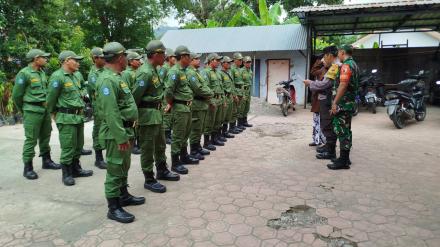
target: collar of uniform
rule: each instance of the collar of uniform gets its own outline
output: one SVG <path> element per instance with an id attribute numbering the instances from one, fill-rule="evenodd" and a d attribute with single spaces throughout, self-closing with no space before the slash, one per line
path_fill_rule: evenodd
<path id="1" fill-rule="evenodd" d="M 100 71 L 104 70 L 105 67 L 104 66 L 100 68 L 98 68 L 95 64 L 94 66 L 96 71 Z"/>
<path id="2" fill-rule="evenodd" d="M 31 72 L 38 73 L 42 71 L 42 69 L 38 70 L 34 70 L 34 67 L 33 69 L 31 62 L 30 64 L 29 62 L 28 67 Z"/>
<path id="3" fill-rule="evenodd" d="M 74 73 L 75 72 L 71 73 L 68 72 L 62 67 L 60 68 L 64 75 L 73 75 Z"/>

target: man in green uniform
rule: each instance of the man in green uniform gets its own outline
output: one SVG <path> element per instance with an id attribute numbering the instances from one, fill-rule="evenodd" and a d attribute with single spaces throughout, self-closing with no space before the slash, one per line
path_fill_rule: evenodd
<path id="1" fill-rule="evenodd" d="M 220 76 L 216 70 L 222 57 L 215 53 L 212 53 L 207 56 L 208 65 L 202 72 L 203 77 L 208 84 L 210 89 L 213 91 L 214 95 L 210 102 L 210 106 L 207 117 L 206 122 L 204 140 L 204 148 L 212 151 L 216 149 L 211 146 L 225 146 L 224 142 L 219 139 L 219 135 L 217 127 L 218 127 L 218 123 L 223 121 L 219 120 L 221 108 L 223 108 L 223 99 L 222 99 L 224 92 L 221 84 L 221 80 Z"/>
<path id="2" fill-rule="evenodd" d="M 134 216 L 123 209 L 122 206 L 140 205 L 145 203 L 145 198 L 132 196 L 128 191 L 128 184 L 127 179 L 131 161 L 131 149 L 134 137 L 134 127 L 138 117 L 138 113 L 136 105 L 128 85 L 122 78 L 120 73 L 126 67 L 127 63 L 125 49 L 119 42 L 110 42 L 105 45 L 103 49 L 106 62 L 105 68 L 98 79 L 96 91 L 97 91 L 97 103 L 102 115 L 102 123 L 100 131 L 101 138 L 105 140 L 107 165 L 107 171 L 105 183 L 105 194 L 108 204 L 107 218 L 123 223 L 129 223 L 134 221 Z"/>
<path id="3" fill-rule="evenodd" d="M 222 81 L 223 88 L 225 96 L 224 99 L 226 106 L 224 110 L 224 115 L 222 129 L 221 133 L 224 138 L 235 138 L 228 130 L 228 125 L 232 118 L 233 110 L 234 95 L 234 91 L 233 79 L 230 73 L 230 67 L 233 60 L 227 56 L 224 56 L 221 62 L 222 67 L 220 73 Z"/>
<path id="4" fill-rule="evenodd" d="M 165 63 L 164 65 L 160 67 L 160 73 L 159 71 L 160 77 L 162 82 L 165 82 L 167 78 L 168 71 L 176 64 L 176 58 L 175 54 L 173 50 L 169 48 L 167 48 L 165 52 Z M 164 115 L 164 124 L 163 124 L 165 131 L 166 140 L 166 144 L 171 144 L 172 140 L 171 135 L 172 126 L 171 128 L 172 120 L 172 112 L 165 112 Z M 165 97 L 163 103 L 164 111 L 167 104 Z"/>
<path id="5" fill-rule="evenodd" d="M 243 58 L 241 53 L 234 53 L 233 55 L 234 63 L 231 67 L 231 71 L 230 72 L 233 78 L 235 87 L 235 91 L 237 95 L 236 106 L 236 110 L 233 115 L 232 119 L 230 123 L 233 131 L 232 133 L 237 134 L 242 132 L 245 128 L 238 119 L 241 119 L 242 110 L 244 105 L 244 85 L 241 68 L 243 62 Z"/>
<path id="6" fill-rule="evenodd" d="M 38 175 L 33 169 L 33 159 L 35 155 L 35 147 L 39 142 L 40 154 L 42 157 L 42 169 L 61 169 L 60 165 L 53 162 L 50 155 L 50 148 L 49 143 L 52 129 L 50 115 L 46 108 L 47 78 L 43 68 L 47 63 L 48 58 L 50 54 L 37 49 L 31 49 L 26 55 L 26 59 L 30 62 L 28 66 L 20 70 L 16 77 L 12 95 L 14 103 L 18 110 L 23 113 L 23 125 L 25 133 L 25 138 L 22 156 L 24 167 L 23 176 L 28 179 L 37 179 Z"/>
<path id="7" fill-rule="evenodd" d="M 208 100 L 213 96 L 213 92 L 208 86 L 206 82 L 202 77 L 198 71 L 198 69 L 200 66 L 200 60 L 201 54 L 191 53 L 191 65 L 187 69 L 187 77 L 189 81 L 192 90 L 194 94 L 194 99 L 191 107 L 192 117 L 192 122 L 190 136 L 190 155 L 195 158 L 200 160 L 204 160 L 204 155 L 208 155 L 211 153 L 207 150 L 202 148 L 201 143 L 201 136 L 202 136 L 209 104 Z"/>
<path id="8" fill-rule="evenodd" d="M 175 51 L 177 62 L 169 71 L 165 85 L 165 97 L 168 103 L 167 110 L 171 110 L 173 115 L 172 130 L 172 136 L 171 153 L 173 165 L 178 164 L 198 164 L 199 160 L 189 156 L 187 149 L 187 144 L 191 128 L 192 121 L 191 106 L 193 98 L 193 92 L 191 89 L 186 73 L 187 67 L 191 64 L 190 52 L 186 46 L 178 46 Z"/>
<path id="9" fill-rule="evenodd" d="M 333 117 L 332 121 L 334 130 L 338 138 L 340 145 L 340 157 L 335 160 L 332 164 L 327 164 L 328 168 L 333 170 L 344 169 L 349 169 L 351 164 L 349 154 L 350 156 L 350 150 L 352 146 L 352 138 L 351 123 L 353 110 L 354 108 L 356 93 L 358 89 L 359 81 L 359 69 L 352 57 L 352 53 L 353 49 L 351 45 L 343 45 L 339 50 L 338 55 L 339 59 L 343 63 L 339 71 L 338 77 L 335 83 L 333 93 L 334 97 L 331 110 Z"/>
<path id="10" fill-rule="evenodd" d="M 76 55 L 73 51 L 62 51 L 59 55 L 59 59 L 62 64 L 61 68 L 54 72 L 49 79 L 49 86 L 47 98 L 47 110 L 52 113 L 57 125 L 59 132 L 59 137 L 61 149 L 61 154 L 60 161 L 62 168 L 62 181 L 67 187 L 75 184 L 74 178 L 92 176 L 93 171 L 89 170 L 82 170 L 80 162 L 81 151 L 84 143 L 84 102 L 82 96 L 80 81 L 74 73 L 79 69 L 79 61 L 84 57 Z"/>
<path id="11" fill-rule="evenodd" d="M 99 139 L 99 132 L 102 120 L 100 115 L 98 113 L 99 108 L 97 107 L 96 100 L 96 84 L 100 74 L 103 72 L 105 63 L 103 49 L 99 47 L 94 47 L 91 51 L 92 60 L 94 64 L 91 68 L 89 72 L 88 78 L 88 82 L 86 86 L 88 94 L 92 104 L 93 114 L 93 118 L 94 120 L 92 133 L 93 143 L 93 148 L 95 151 L 95 166 L 101 169 L 106 169 L 106 164 L 103 158 L 104 143 Z"/>
<path id="12" fill-rule="evenodd" d="M 123 81 L 125 81 L 128 85 L 131 91 L 132 90 L 133 90 L 136 78 L 136 70 L 142 65 L 141 62 L 142 56 L 140 55 L 136 52 L 128 52 L 127 54 L 128 66 L 121 74 Z M 135 154 L 141 154 L 140 146 L 139 141 L 138 131 L 135 127 L 135 140 L 134 145 L 132 149 L 132 153 Z"/>
<path id="13" fill-rule="evenodd" d="M 140 140 L 141 154 L 141 166 L 145 179 L 144 188 L 157 193 L 162 193 L 166 192 L 166 187 L 158 182 L 154 177 L 153 166 L 155 161 L 157 173 L 156 178 L 160 180 L 177 181 L 180 179 L 180 175 L 170 172 L 167 167 L 165 151 L 166 149 L 165 137 L 163 125 L 163 112 L 162 107 L 164 84 L 161 80 L 158 72 L 157 67 L 162 65 L 164 61 L 164 54 L 165 48 L 161 41 L 153 40 L 148 43 L 146 49 L 148 59 L 137 71 L 135 85 L 133 89 L 133 96 L 138 107 L 139 119 L 138 127 Z M 171 169 L 180 174 L 186 174 L 187 170 L 182 166 L 176 166 Z"/>
<path id="14" fill-rule="evenodd" d="M 253 73 L 251 69 L 252 64 L 252 60 L 250 56 L 246 56 L 243 60 L 244 62 L 244 66 L 242 69 L 242 76 L 244 83 L 244 100 L 242 112 L 241 125 L 245 127 L 252 127 L 252 125 L 248 123 L 248 121 L 247 117 L 250 109 L 251 93 L 253 81 Z"/>

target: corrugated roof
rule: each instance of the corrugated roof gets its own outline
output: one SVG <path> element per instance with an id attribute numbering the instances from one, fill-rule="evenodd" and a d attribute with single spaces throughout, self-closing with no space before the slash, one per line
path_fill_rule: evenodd
<path id="1" fill-rule="evenodd" d="M 403 0 L 401 1 L 377 2 L 366 3 L 358 4 L 352 4 L 330 5 L 308 6 L 304 6 L 293 9 L 291 12 L 297 13 L 302 12 L 310 12 L 329 11 L 338 10 L 359 9 L 372 8 L 395 7 L 404 6 L 423 5 L 427 5 L 440 3 L 440 0 Z"/>
<path id="2" fill-rule="evenodd" d="M 265 51 L 303 50 L 307 49 L 306 40 L 306 28 L 298 24 L 291 24 L 287 25 L 257 26 L 231 27 L 193 29 L 171 30 L 165 33 L 161 40 L 167 48 L 175 49 L 178 45 L 186 45 L 191 51 L 199 53 L 222 52 L 242 52 Z"/>

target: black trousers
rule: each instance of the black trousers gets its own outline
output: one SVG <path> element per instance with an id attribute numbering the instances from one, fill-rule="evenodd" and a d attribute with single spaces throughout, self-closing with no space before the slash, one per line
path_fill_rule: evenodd
<path id="1" fill-rule="evenodd" d="M 336 145 L 337 137 L 334 131 L 332 123 L 332 116 L 330 115 L 331 105 L 331 100 L 327 98 L 323 100 L 319 100 L 320 110 L 320 124 L 321 130 L 324 135 L 326 138 L 326 144 L 331 145 Z"/>

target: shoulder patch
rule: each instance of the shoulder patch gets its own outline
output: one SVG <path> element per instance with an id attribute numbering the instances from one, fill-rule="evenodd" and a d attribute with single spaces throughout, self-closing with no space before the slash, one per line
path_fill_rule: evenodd
<path id="1" fill-rule="evenodd" d="M 96 78 L 94 77 L 95 76 L 91 77 L 91 82 L 94 83 L 96 82 Z"/>
<path id="2" fill-rule="evenodd" d="M 17 82 L 19 84 L 24 84 L 24 79 L 23 78 L 19 78 Z"/>
<path id="3" fill-rule="evenodd" d="M 144 87 L 145 83 L 143 80 L 139 80 L 141 81 L 138 81 L 138 83 L 140 87 Z"/>
<path id="4" fill-rule="evenodd" d="M 193 75 L 191 78 L 191 81 L 195 82 L 196 80 L 196 79 Z"/>
<path id="5" fill-rule="evenodd" d="M 110 93 L 110 91 L 108 87 L 104 87 L 102 91 L 104 95 L 108 96 Z"/>
<path id="6" fill-rule="evenodd" d="M 173 74 L 172 76 L 172 80 L 176 80 L 176 74 Z"/>
<path id="7" fill-rule="evenodd" d="M 54 88 L 58 88 L 59 84 L 58 81 L 54 81 L 52 84 L 53 89 Z"/>

